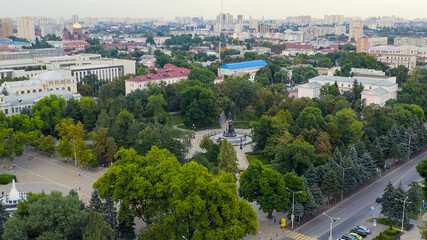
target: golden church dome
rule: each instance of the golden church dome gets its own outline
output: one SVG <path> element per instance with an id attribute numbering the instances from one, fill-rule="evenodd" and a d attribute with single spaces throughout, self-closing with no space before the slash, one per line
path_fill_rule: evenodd
<path id="1" fill-rule="evenodd" d="M 77 22 L 73 25 L 73 29 L 80 29 L 83 27 Z"/>

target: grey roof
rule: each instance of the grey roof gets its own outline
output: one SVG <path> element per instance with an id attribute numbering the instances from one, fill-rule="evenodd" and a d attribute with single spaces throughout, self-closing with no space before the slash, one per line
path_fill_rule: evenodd
<path id="1" fill-rule="evenodd" d="M 377 88 L 370 90 L 370 91 L 380 94 L 387 94 L 388 92 L 388 91 L 380 87 L 381 88 Z"/>
<path id="2" fill-rule="evenodd" d="M 299 86 L 302 87 L 306 87 L 317 88 L 321 88 L 323 85 L 317 82 L 311 82 L 307 83 Z"/>
<path id="3" fill-rule="evenodd" d="M 37 79 L 43 81 L 52 81 L 68 79 L 73 79 L 74 77 L 68 75 L 60 72 L 54 71 L 49 71 L 42 74 L 36 76 L 32 79 Z"/>
<path id="4" fill-rule="evenodd" d="M 376 86 L 388 87 L 392 87 L 398 84 L 392 82 L 373 78 L 364 78 L 350 77 L 330 76 L 324 75 L 320 75 L 308 80 L 311 81 L 332 81 L 353 83 L 355 79 L 356 81 L 363 84 L 368 84 Z"/>
<path id="5" fill-rule="evenodd" d="M 24 80 L 22 81 L 6 82 L 2 84 L 2 86 L 6 86 L 13 89 L 14 88 L 26 87 L 31 86 L 43 86 L 43 83 L 39 80 Z"/>
<path id="6" fill-rule="evenodd" d="M 37 101 L 47 96 L 54 95 L 61 97 L 67 100 L 74 97 L 75 95 L 79 95 L 66 90 L 55 90 L 51 91 L 41 92 L 26 94 L 5 96 L 4 99 L 6 104 L 10 104 L 12 107 L 15 106 L 28 105 L 33 104 Z"/>

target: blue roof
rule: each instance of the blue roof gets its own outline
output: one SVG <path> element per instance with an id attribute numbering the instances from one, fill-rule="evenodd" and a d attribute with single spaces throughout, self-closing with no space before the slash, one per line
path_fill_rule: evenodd
<path id="1" fill-rule="evenodd" d="M 10 44 L 15 45 L 24 44 L 28 44 L 30 43 L 26 42 L 12 41 L 0 40 L 0 43 Z"/>
<path id="2" fill-rule="evenodd" d="M 227 69 L 231 70 L 247 68 L 256 67 L 262 67 L 267 65 L 267 62 L 266 62 L 262 60 L 254 60 L 256 61 L 251 61 L 235 63 L 231 63 L 220 66 L 219 68 L 223 69 Z"/>

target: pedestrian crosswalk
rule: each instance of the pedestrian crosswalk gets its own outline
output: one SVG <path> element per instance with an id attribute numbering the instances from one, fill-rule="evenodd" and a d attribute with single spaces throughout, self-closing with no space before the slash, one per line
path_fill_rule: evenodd
<path id="1" fill-rule="evenodd" d="M 290 233 L 287 237 L 297 240 L 315 240 L 315 239 L 310 237 L 297 232 L 294 232 Z"/>

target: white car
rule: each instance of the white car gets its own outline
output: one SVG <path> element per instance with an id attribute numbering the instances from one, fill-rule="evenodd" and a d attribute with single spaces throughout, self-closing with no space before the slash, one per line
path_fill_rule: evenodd
<path id="1" fill-rule="evenodd" d="M 355 227 L 363 230 L 367 233 L 370 234 L 371 234 L 371 229 L 368 228 L 362 225 L 357 226 Z"/>

